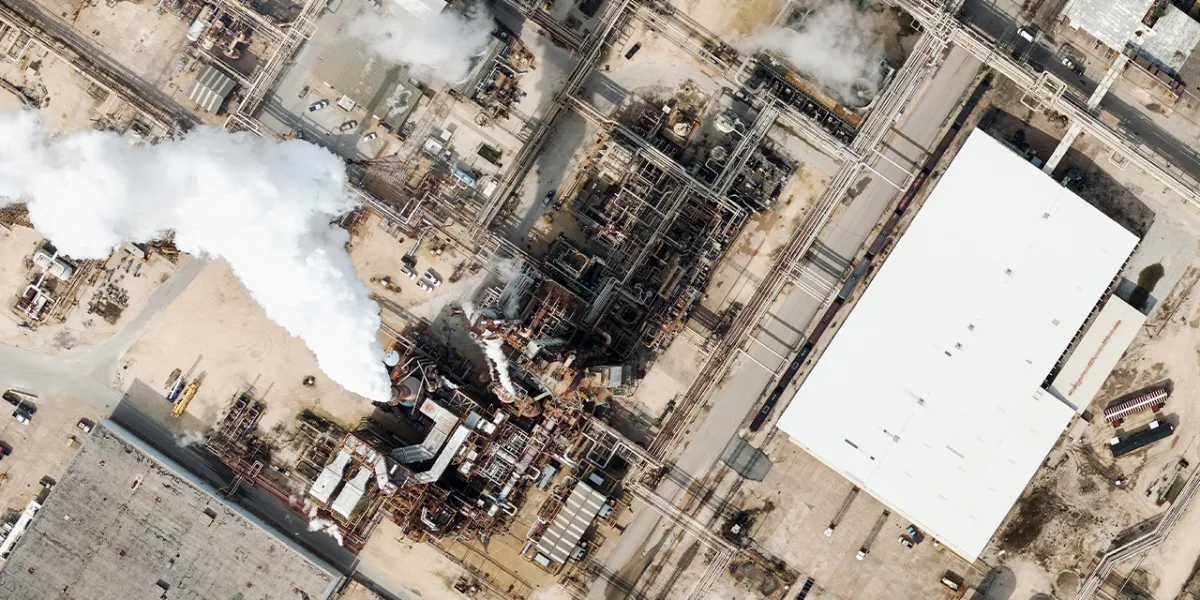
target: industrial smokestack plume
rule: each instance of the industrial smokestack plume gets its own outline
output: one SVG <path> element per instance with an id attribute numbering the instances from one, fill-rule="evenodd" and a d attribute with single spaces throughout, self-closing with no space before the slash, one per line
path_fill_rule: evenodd
<path id="1" fill-rule="evenodd" d="M 448 9 L 434 13 L 413 0 L 402 2 L 387 2 L 378 14 L 368 13 L 353 21 L 348 29 L 349 34 L 362 40 L 386 59 L 409 66 L 417 75 L 430 77 L 445 82 L 456 83 L 465 79 L 471 71 L 471 59 L 486 50 L 494 25 L 493 20 L 487 9 L 478 4 L 472 4 L 462 13 Z"/>
<path id="2" fill-rule="evenodd" d="M 295 140 L 278 143 L 248 134 L 201 128 L 181 139 L 134 146 L 115 133 L 90 131 L 49 139 L 34 112 L 0 111 L 0 203 L 26 201 L 31 221 L 62 253 L 77 259 L 102 259 L 124 241 L 147 242 L 174 230 L 176 247 L 185 252 L 225 259 L 270 319 L 301 339 L 315 355 L 321 370 L 347 390 L 384 403 L 390 398 L 390 382 L 382 362 L 383 350 L 376 336 L 380 324 L 379 309 L 356 274 L 345 248 L 349 233 L 330 224 L 335 218 L 353 208 L 343 162 L 321 147 Z"/>
<path id="3" fill-rule="evenodd" d="M 848 105 L 861 106 L 869 103 L 881 81 L 880 65 L 884 57 L 884 50 L 878 23 L 879 13 L 859 11 L 849 0 L 833 0 L 828 4 L 815 8 L 795 28 L 779 27 L 766 27 L 740 42 L 740 46 L 748 52 L 769 51 L 788 61 L 796 70 L 810 76 L 835 93 Z M 874 88 L 867 92 L 861 87 L 864 81 Z"/>

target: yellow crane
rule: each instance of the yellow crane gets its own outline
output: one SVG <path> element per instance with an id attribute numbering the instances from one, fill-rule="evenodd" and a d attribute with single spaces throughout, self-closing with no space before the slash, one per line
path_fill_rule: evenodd
<path id="1" fill-rule="evenodd" d="M 196 379 L 189 383 L 175 404 L 172 411 L 172 417 L 178 417 L 183 414 L 187 406 L 197 392 L 200 385 L 200 380 Z"/>

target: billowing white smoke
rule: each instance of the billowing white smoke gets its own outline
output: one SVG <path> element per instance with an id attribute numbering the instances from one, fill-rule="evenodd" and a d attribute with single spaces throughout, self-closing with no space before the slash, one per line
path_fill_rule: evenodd
<path id="1" fill-rule="evenodd" d="M 318 517 L 318 512 L 316 507 L 306 502 L 306 513 L 309 519 L 308 528 L 309 532 L 321 532 L 325 533 L 334 539 L 340 547 L 344 545 L 343 535 L 337 524 L 330 520 Z"/>
<path id="2" fill-rule="evenodd" d="M 489 337 L 484 337 L 479 341 L 485 352 L 485 355 L 501 385 L 509 394 L 516 396 L 516 391 L 511 379 L 508 360 L 503 351 L 504 339 L 498 336 L 493 336 Z"/>
<path id="3" fill-rule="evenodd" d="M 174 437 L 175 444 L 180 447 L 188 447 L 196 445 L 202 445 L 207 442 L 207 438 L 203 433 L 192 431 Z"/>
<path id="4" fill-rule="evenodd" d="M 301 339 L 315 355 L 321 369 L 345 389 L 379 402 L 390 399 L 390 386 L 376 334 L 380 324 L 379 309 L 356 274 L 344 246 L 349 233 L 330 224 L 333 219 L 353 208 L 343 163 L 328 151 L 301 141 L 274 142 L 244 133 L 230 134 L 207 128 L 198 129 L 181 140 L 133 146 L 115 133 L 90 131 L 48 140 L 39 119 L 30 112 L 1 112 L 0 125 L 0 200 L 27 201 L 31 223 L 63 253 L 76 259 L 103 258 L 124 241 L 146 242 L 175 230 L 175 244 L 184 252 L 224 258 L 271 319 Z"/>
<path id="5" fill-rule="evenodd" d="M 348 30 L 349 34 L 361 39 L 386 59 L 407 65 L 418 75 L 431 77 L 445 82 L 456 83 L 466 78 L 470 71 L 471 59 L 486 50 L 494 25 L 492 18 L 487 9 L 477 4 L 471 5 L 464 14 L 451 10 L 415 14 L 397 3 L 386 3 L 379 13 L 368 13 L 353 21 Z"/>
<path id="6" fill-rule="evenodd" d="M 766 27 L 739 43 L 747 51 L 771 51 L 789 62 L 799 71 L 817 79 L 825 86 L 839 95 L 844 102 L 855 103 L 857 99 L 851 85 L 857 80 L 864 79 L 877 88 L 880 83 L 880 64 L 883 59 L 883 45 L 878 26 L 878 14 L 861 11 L 847 0 L 834 0 L 828 4 L 814 9 L 796 28 Z"/>

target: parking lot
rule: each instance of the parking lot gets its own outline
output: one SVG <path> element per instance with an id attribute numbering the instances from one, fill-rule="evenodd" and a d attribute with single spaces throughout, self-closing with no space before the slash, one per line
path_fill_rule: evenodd
<path id="1" fill-rule="evenodd" d="M 869 551 L 861 561 L 856 558 L 887 508 L 864 491 L 855 494 L 833 534 L 827 538 L 825 532 L 854 487 L 852 483 L 785 439 L 776 439 L 772 455 L 774 464 L 763 482 L 742 488 L 750 497 L 747 507 L 762 506 L 760 516 L 753 525 L 751 537 L 768 552 L 784 560 L 804 578 L 813 577 L 816 586 L 843 599 L 860 598 L 889 598 L 895 600 L 927 600 L 951 597 L 952 592 L 939 583 L 947 569 L 964 576 L 968 583 L 978 583 L 982 576 L 950 551 L 937 549 L 929 535 L 910 549 L 898 542 L 910 523 L 893 512 L 886 517 L 870 544 Z"/>
<path id="2" fill-rule="evenodd" d="M 81 419 L 88 419 L 92 424 L 103 418 L 100 412 L 90 405 L 64 396 L 38 396 L 30 402 L 34 407 L 29 423 L 21 423 L 12 416 L 13 408 L 8 401 L 0 405 L 0 441 L 11 452 L 0 458 L 0 478 L 6 478 L 0 485 L 0 511 L 19 511 L 42 490 L 41 481 L 47 477 L 54 481 L 64 472 L 75 453 L 77 445 L 70 441 L 82 442 L 88 434 L 76 426 Z"/>

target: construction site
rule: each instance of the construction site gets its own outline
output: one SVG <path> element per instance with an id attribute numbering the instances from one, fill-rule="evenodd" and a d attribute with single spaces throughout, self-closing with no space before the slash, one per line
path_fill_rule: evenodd
<path id="1" fill-rule="evenodd" d="M 180 253 L 171 237 L 116 245 L 105 259 L 74 259 L 37 231 L 39 213 L 18 203 L 0 208 L 0 293 L 9 296 L 0 334 L 0 384 L 15 412 L 0 428 L 0 557 L 21 567 L 0 571 L 0 586 L 22 599 L 65 586 L 105 586 L 103 597 L 128 597 L 130 589 L 72 575 L 152 546 L 132 537 L 91 557 L 75 549 L 57 571 L 38 567 L 90 496 L 120 489 L 124 518 L 150 519 L 175 473 L 183 474 L 185 502 L 158 516 L 180 548 L 203 527 L 237 528 L 263 552 L 287 558 L 262 578 L 236 570 L 248 588 L 287 577 L 306 598 L 657 599 L 988 599 L 1195 598 L 1200 593 L 1192 498 L 1200 483 L 1191 396 L 1198 380 L 1196 170 L 1153 118 L 1137 119 L 1137 72 L 1164 73 L 1182 98 L 1192 26 L 1172 12 L 1142 24 L 1086 19 L 1076 0 L 1056 9 L 917 0 L 752 2 L 743 7 L 659 1 L 446 3 L 439 1 L 44 3 L 0 0 L 0 107 L 35 111 L 51 137 L 87 130 L 117 132 L 132 144 L 163 145 L 210 128 L 283 145 L 308 144 L 337 161 L 355 208 L 334 218 L 335 242 L 378 315 L 365 342 L 381 347 L 389 398 L 373 402 L 344 386 L 295 328 L 283 325 L 235 260 L 216 252 Z M 476 44 L 453 68 L 396 47 L 396 40 L 442 28 L 438 38 Z M 160 598 L 188 592 L 188 578 L 138 571 L 138 584 Z M 213 557 L 247 552 L 224 534 L 204 542 Z M 1163 33 L 1146 47 L 1123 45 L 1153 26 Z M 1087 34 L 1116 53 L 1075 51 Z M 150 472 L 120 456 L 125 446 L 155 466 Z M 369 33 L 380 22 L 399 28 L 381 41 Z M 187 570 L 205 564 L 193 553 L 176 557 Z"/>

